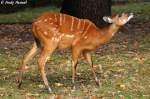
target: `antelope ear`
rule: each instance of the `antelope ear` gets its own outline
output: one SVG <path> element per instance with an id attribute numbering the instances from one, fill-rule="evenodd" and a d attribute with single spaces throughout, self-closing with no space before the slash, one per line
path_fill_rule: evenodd
<path id="1" fill-rule="evenodd" d="M 130 13 L 128 19 L 128 21 L 134 17 L 134 14 L 132 13 Z"/>
<path id="2" fill-rule="evenodd" d="M 110 17 L 104 16 L 103 19 L 105 22 L 112 23 L 112 19 Z"/>

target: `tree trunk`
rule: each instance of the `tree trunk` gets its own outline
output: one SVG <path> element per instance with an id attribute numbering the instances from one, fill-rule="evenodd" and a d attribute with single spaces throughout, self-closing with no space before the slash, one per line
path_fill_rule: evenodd
<path id="1" fill-rule="evenodd" d="M 106 24 L 102 19 L 103 16 L 107 16 L 111 15 L 111 0 L 64 0 L 62 6 L 61 12 L 67 14 L 80 18 L 84 18 L 88 19 L 92 21 L 98 26 L 104 26 L 102 25 Z"/>

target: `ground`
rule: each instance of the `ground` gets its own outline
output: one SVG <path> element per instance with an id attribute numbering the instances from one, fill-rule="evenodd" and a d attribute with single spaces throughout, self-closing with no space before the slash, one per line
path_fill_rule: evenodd
<path id="1" fill-rule="evenodd" d="M 66 52 L 62 55 L 59 51 L 56 51 L 52 57 L 48 62 L 46 66 L 47 70 L 48 78 L 53 90 L 57 95 L 61 95 L 65 94 L 66 96 L 70 95 L 71 96 L 85 96 L 90 97 L 88 96 L 105 97 L 125 97 L 128 99 L 135 98 L 146 99 L 150 98 L 149 93 L 150 95 L 150 66 L 149 68 L 150 62 L 149 63 L 150 55 L 149 53 L 150 49 L 150 44 L 149 46 L 150 41 L 149 36 L 150 38 L 150 32 L 149 30 L 150 26 L 150 22 L 130 22 L 121 29 L 113 38 L 110 42 L 96 50 L 93 54 L 93 59 L 98 77 L 102 80 L 102 85 L 99 87 L 95 85 L 92 74 L 88 65 L 81 59 L 78 69 L 78 74 L 76 82 L 77 82 L 77 90 L 73 92 L 71 90 L 71 70 L 70 61 L 70 57 L 67 59 L 64 58 L 64 54 L 68 54 L 66 55 L 69 56 L 70 52 Z M 31 24 L 19 24 L 7 25 L 1 24 L 0 38 L 0 62 L 1 66 L 0 71 L 0 97 L 5 97 L 9 98 L 14 97 L 14 98 L 25 97 L 34 97 L 38 98 L 45 97 L 50 97 L 43 89 L 43 83 L 37 74 L 36 58 L 31 62 L 29 71 L 25 75 L 23 85 L 21 89 L 17 89 L 16 84 L 16 70 L 20 65 L 20 61 L 23 56 L 31 46 L 33 39 L 31 33 Z"/>
<path id="2" fill-rule="evenodd" d="M 64 52 L 56 51 L 46 64 L 46 70 L 48 79 L 54 93 L 49 95 L 45 89 L 42 81 L 38 74 L 37 64 L 37 60 L 38 54 L 31 62 L 29 66 L 29 71 L 25 73 L 22 88 L 18 90 L 16 83 L 17 68 L 20 67 L 20 63 L 23 56 L 30 48 L 33 41 L 31 33 L 31 24 L 1 24 L 0 27 L 0 99 L 18 99 L 22 98 L 33 99 L 48 99 L 54 97 L 58 97 L 55 99 L 150 99 L 150 53 L 150 21 L 134 19 L 120 29 L 116 35 L 107 43 L 95 51 L 94 51 L 92 55 L 96 70 L 96 74 L 101 81 L 102 82 L 101 86 L 96 86 L 93 77 L 90 67 L 81 57 L 80 62 L 78 66 L 78 74 L 76 80 L 76 85 L 77 87 L 75 91 L 72 91 L 71 76 L 71 57 L 69 51 Z M 142 16 L 143 14 L 139 14 L 137 16 Z M 146 17 L 150 14 L 144 14 Z"/>

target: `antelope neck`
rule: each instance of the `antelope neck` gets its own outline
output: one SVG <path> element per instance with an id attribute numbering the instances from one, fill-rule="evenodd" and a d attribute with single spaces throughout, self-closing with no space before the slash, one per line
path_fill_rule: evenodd
<path id="1" fill-rule="evenodd" d="M 114 35 L 114 33 L 116 33 L 120 27 L 120 26 L 115 24 L 111 24 L 108 28 L 107 33 L 110 35 Z"/>
<path id="2" fill-rule="evenodd" d="M 103 28 L 99 29 L 100 33 L 102 33 L 104 38 L 105 38 L 106 41 L 110 39 L 111 37 L 112 39 L 112 37 L 118 30 L 120 26 L 113 24 L 111 24 Z M 101 37 L 100 36 L 100 38 L 101 38 Z"/>

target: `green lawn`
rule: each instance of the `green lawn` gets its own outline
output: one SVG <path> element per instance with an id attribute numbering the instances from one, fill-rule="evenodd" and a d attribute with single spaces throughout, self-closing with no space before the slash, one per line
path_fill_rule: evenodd
<path id="1" fill-rule="evenodd" d="M 23 22 L 32 22 L 32 20 L 42 13 L 48 11 L 59 11 L 59 8 L 58 8 L 54 6 L 48 6 L 46 7 L 32 8 L 25 9 L 24 11 L 14 13 L 8 14 L 0 14 L 0 23 L 8 23 Z"/>
<path id="2" fill-rule="evenodd" d="M 119 13 L 123 12 L 127 12 L 140 13 L 149 13 L 150 11 L 150 3 L 131 3 L 127 4 L 122 6 L 123 5 L 116 5 L 112 6 L 113 12 L 121 12 Z"/>
<path id="3" fill-rule="evenodd" d="M 61 9 L 54 6 L 48 6 L 46 7 L 34 8 L 30 8 L 26 9 L 23 11 L 10 14 L 0 14 L 0 23 L 8 23 L 23 22 L 32 22 L 33 19 L 37 16 L 44 12 L 49 11 L 58 11 Z M 134 3 L 132 4 L 127 4 L 123 6 L 121 4 L 120 6 L 116 5 L 112 6 L 112 12 L 115 13 L 127 12 L 131 12 L 136 14 L 136 19 L 141 20 L 148 20 L 150 19 L 150 15 L 149 14 L 147 16 L 147 12 L 148 13 L 150 12 L 150 3 Z M 145 14 L 143 15 L 140 14 Z"/>

